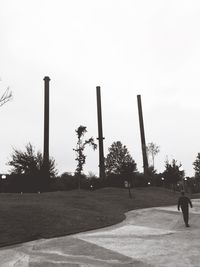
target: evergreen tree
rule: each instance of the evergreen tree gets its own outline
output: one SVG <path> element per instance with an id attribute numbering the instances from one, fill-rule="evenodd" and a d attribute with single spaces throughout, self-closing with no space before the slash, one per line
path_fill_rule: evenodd
<path id="1" fill-rule="evenodd" d="M 196 159 L 193 163 L 193 166 L 195 167 L 193 167 L 195 171 L 195 179 L 196 177 L 199 181 L 200 179 L 200 153 L 198 153 Z"/>
<path id="2" fill-rule="evenodd" d="M 164 179 L 165 177 L 165 182 L 169 184 L 172 184 L 173 188 L 174 190 L 176 185 L 178 181 L 183 180 L 184 175 L 184 171 L 180 170 L 181 164 L 178 165 L 176 160 L 174 158 L 171 163 L 167 160 L 166 159 L 165 166 L 165 171 L 163 173 Z"/>
<path id="3" fill-rule="evenodd" d="M 131 168 L 132 172 L 136 171 L 136 164 L 134 160 L 132 158 L 126 146 L 124 145 L 119 141 L 115 142 L 114 142 L 108 150 L 109 152 L 105 160 L 105 165 L 106 173 L 109 174 L 122 174 L 124 171 L 124 166 L 127 166 L 128 164 L 129 171 Z"/>

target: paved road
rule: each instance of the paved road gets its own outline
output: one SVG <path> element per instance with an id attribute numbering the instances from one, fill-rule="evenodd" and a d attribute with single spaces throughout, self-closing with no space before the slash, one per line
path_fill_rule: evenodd
<path id="1" fill-rule="evenodd" d="M 69 236 L 45 240 L 39 240 L 25 243 L 15 246 L 0 249 L 0 267 L 43 267 L 91 267 L 95 266 L 104 267 L 120 267 L 118 266 L 148 267 L 152 266 L 159 267 L 200 267 L 200 244 L 199 240 L 200 234 L 200 200 L 192 200 L 194 208 L 190 210 L 190 228 L 186 228 L 183 222 L 181 213 L 177 211 L 176 206 L 168 207 L 162 207 L 137 210 L 129 212 L 125 221 L 114 226 L 92 231 Z"/>

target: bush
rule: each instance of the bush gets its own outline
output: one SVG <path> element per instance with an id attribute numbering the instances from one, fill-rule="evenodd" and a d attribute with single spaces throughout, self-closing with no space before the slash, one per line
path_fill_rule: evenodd
<path id="1" fill-rule="evenodd" d="M 134 187 L 143 187 L 148 185 L 148 181 L 146 177 L 145 177 L 143 173 L 141 173 L 137 172 L 136 174 L 135 172 L 133 183 Z"/>
<path id="2" fill-rule="evenodd" d="M 124 178 L 122 178 L 122 176 L 118 174 L 109 174 L 106 178 L 105 182 L 105 186 L 110 187 L 122 187 L 120 188 L 124 187 Z"/>
<path id="3" fill-rule="evenodd" d="M 7 177 L 3 182 L 2 180 L 2 185 L 1 192 L 17 193 L 24 192 L 32 193 L 40 191 L 39 190 L 39 179 L 40 179 L 39 175 L 25 175 L 14 174 L 10 175 L 7 175 Z"/>

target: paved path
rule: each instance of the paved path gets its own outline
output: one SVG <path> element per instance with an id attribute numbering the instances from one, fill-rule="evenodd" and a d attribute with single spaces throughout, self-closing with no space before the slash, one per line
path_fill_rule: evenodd
<path id="1" fill-rule="evenodd" d="M 44 240 L 40 240 L 24 243 L 20 245 L 8 247 L 0 249 L 0 267 L 7 267 L 69 267 L 91 267 L 95 266 L 104 267 L 120 267 L 118 266 L 148 267 L 152 266 L 159 267 L 189 267 L 191 266 L 200 267 L 200 200 L 192 200 L 194 208 L 190 210 L 190 228 L 186 228 L 183 222 L 181 213 L 177 211 L 176 206 L 168 207 L 162 207 L 137 210 L 129 212 L 125 221 L 114 226 L 92 231 L 64 237 Z"/>

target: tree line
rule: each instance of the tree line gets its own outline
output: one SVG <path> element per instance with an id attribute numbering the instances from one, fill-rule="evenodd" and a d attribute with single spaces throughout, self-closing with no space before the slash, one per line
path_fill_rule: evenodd
<path id="1" fill-rule="evenodd" d="M 195 174 L 194 178 L 185 177 L 185 172 L 180 168 L 183 166 L 174 159 L 165 161 L 165 169 L 162 173 L 158 173 L 154 166 L 155 160 L 155 156 L 159 153 L 160 149 L 156 144 L 152 142 L 148 144 L 146 149 L 151 163 L 148 169 L 146 176 L 138 171 L 136 162 L 132 157 L 126 146 L 120 141 L 113 142 L 108 149 L 108 153 L 105 159 L 105 165 L 106 177 L 105 182 L 97 178 L 95 174 L 91 173 L 88 175 L 83 174 L 83 167 L 86 162 L 85 147 L 90 145 L 94 151 L 97 147 L 92 136 L 91 138 L 85 139 L 85 135 L 87 132 L 87 128 L 81 125 L 75 130 L 77 137 L 77 143 L 74 149 L 77 166 L 74 174 L 66 172 L 58 176 L 55 159 L 51 157 L 49 159 L 49 173 L 50 177 L 48 187 L 43 190 L 42 185 L 42 171 L 43 157 L 41 151 L 36 151 L 31 143 L 26 144 L 24 151 L 14 148 L 10 159 L 7 164 L 8 164 L 10 168 L 8 177 L 5 181 L 1 179 L 1 192 L 35 192 L 46 191 L 78 189 L 82 188 L 91 190 L 106 186 L 127 187 L 130 197 L 132 197 L 130 188 L 140 186 L 151 186 L 149 185 L 171 187 L 173 190 L 189 188 L 193 191 L 200 191 L 200 152 L 197 156 L 196 159 L 193 163 Z"/>

